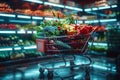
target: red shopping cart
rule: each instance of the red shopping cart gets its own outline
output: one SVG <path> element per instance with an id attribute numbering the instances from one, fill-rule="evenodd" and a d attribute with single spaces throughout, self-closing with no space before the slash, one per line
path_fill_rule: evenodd
<path id="1" fill-rule="evenodd" d="M 94 30 L 92 30 L 90 34 L 84 34 L 78 35 L 76 34 L 72 35 L 58 36 L 47 37 L 39 38 L 36 40 L 37 45 L 37 49 L 39 52 L 43 52 L 45 54 L 84 54 L 86 52 L 88 44 L 89 39 L 90 40 L 92 33 L 93 35 Z"/>

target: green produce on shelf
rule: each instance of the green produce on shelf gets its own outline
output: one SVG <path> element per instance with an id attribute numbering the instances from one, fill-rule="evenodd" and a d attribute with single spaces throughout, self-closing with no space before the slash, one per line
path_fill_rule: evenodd
<path id="1" fill-rule="evenodd" d="M 37 57 L 41 55 L 41 54 L 35 51 L 29 51 L 31 52 L 26 52 L 25 55 L 25 57 L 29 57 L 27 58 L 32 57 Z"/>
<path id="2" fill-rule="evenodd" d="M 88 46 L 88 49 L 91 50 L 99 52 L 104 52 L 108 50 L 108 47 L 106 46 L 94 45 L 90 46 Z"/>
<path id="3" fill-rule="evenodd" d="M 29 36 L 29 39 L 28 37 L 24 38 L 21 37 L 23 36 L 11 35 L 6 35 L 4 36 L 0 36 L 0 40 L 1 42 L 0 43 L 0 47 L 11 46 L 18 46 L 25 45 L 23 46 L 28 45 L 34 45 L 35 43 L 36 36 L 35 39 L 33 36 Z"/>
<path id="4" fill-rule="evenodd" d="M 1 52 L 0 55 L 0 61 L 4 60 L 2 61 L 7 60 L 8 60 L 10 55 L 9 52 Z"/>
<path id="5" fill-rule="evenodd" d="M 25 45 L 31 45 L 30 41 L 26 40 L 24 42 Z"/>
<path id="6" fill-rule="evenodd" d="M 28 24 L 21 27 L 25 30 L 35 30 L 36 29 L 36 25 Z"/>
<path id="7" fill-rule="evenodd" d="M 24 53 L 13 53 L 10 55 L 10 59 L 15 59 L 24 58 L 25 57 Z"/>
<path id="8" fill-rule="evenodd" d="M 8 52 L 10 51 L 6 52 L 1 52 L 0 57 L 0 61 L 10 60 L 17 59 L 27 58 L 32 57 L 36 57 L 41 55 L 42 54 L 35 51 L 37 50 L 31 50 L 33 49 L 29 50 L 20 51 L 16 51 Z"/>

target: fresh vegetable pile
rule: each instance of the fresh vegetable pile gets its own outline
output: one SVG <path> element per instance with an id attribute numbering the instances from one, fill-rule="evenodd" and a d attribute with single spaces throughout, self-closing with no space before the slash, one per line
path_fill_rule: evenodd
<path id="1" fill-rule="evenodd" d="M 37 36 L 39 37 L 43 37 L 41 36 L 45 37 L 46 36 L 47 37 L 56 36 L 60 36 L 67 35 L 65 36 L 70 35 L 78 35 L 79 36 L 85 34 L 89 34 L 93 29 L 91 25 L 81 24 L 75 24 L 75 19 L 74 21 L 73 17 L 69 17 L 71 18 L 67 18 L 64 20 L 57 20 L 49 21 L 45 21 L 42 23 L 41 24 L 41 25 L 37 27 Z"/>

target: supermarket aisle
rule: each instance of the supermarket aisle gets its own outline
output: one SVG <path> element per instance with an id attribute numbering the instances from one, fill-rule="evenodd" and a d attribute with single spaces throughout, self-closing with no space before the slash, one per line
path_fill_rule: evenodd
<path id="1" fill-rule="evenodd" d="M 32 69 L 27 69 L 27 70 L 22 72 L 20 71 L 16 71 L 15 73 L 11 72 L 12 73 L 3 74 L 2 73 L 1 78 L 0 80 L 41 80 L 40 78 L 39 69 L 36 69 L 35 65 L 33 70 L 33 66 L 32 68 L 31 66 Z M 72 71 L 72 75 L 70 69 L 64 69 L 54 70 L 54 80 L 62 80 L 60 79 L 69 80 L 85 80 L 85 74 L 84 69 L 80 68 L 82 69 L 76 69 L 73 73 Z M 109 71 L 100 70 L 96 69 L 94 69 L 90 71 L 90 75 L 91 79 L 89 80 L 116 80 L 114 79 L 109 79 L 109 75 L 111 76 L 113 76 L 113 74 L 110 75 L 111 74 L 107 72 Z M 46 80 L 47 80 L 48 75 L 46 74 L 48 73 L 47 70 L 43 73 L 45 74 L 44 77 L 40 77 L 43 78 Z M 50 80 L 50 77 L 49 78 Z"/>
<path id="2" fill-rule="evenodd" d="M 44 64 L 44 67 L 50 68 L 49 70 L 41 68 L 40 67 L 41 65 L 40 64 L 34 65 L 28 67 L 20 68 L 16 70 L 15 69 L 11 70 L 8 71 L 8 70 L 1 73 L 0 74 L 0 80 L 42 80 L 44 77 L 44 80 L 48 80 L 48 76 L 49 78 L 49 80 L 52 80 L 53 77 L 53 80 L 63 80 L 61 79 L 66 80 L 85 80 L 85 76 L 89 78 L 89 76 L 90 76 L 90 80 L 116 80 L 114 74 L 115 76 L 115 66 L 113 66 L 114 64 L 110 62 L 110 61 L 106 59 L 106 62 L 104 58 L 103 60 L 104 60 L 103 62 L 101 58 L 99 59 L 98 60 L 93 58 L 93 60 L 94 60 L 92 65 L 91 66 L 90 71 L 87 71 L 87 74 L 85 73 L 86 69 L 86 68 L 82 66 L 78 67 L 70 68 L 61 68 L 52 70 L 51 68 L 53 67 L 57 67 L 56 68 L 61 66 L 61 67 L 65 65 L 66 64 L 62 62 L 58 62 L 53 64 L 52 63 Z M 81 64 L 85 62 L 86 63 L 88 62 L 83 60 L 85 59 L 78 57 L 76 57 L 75 64 Z M 70 62 L 68 62 L 67 61 L 66 66 L 70 66 Z M 110 66 L 111 64 L 112 66 L 112 67 Z M 90 75 L 89 75 L 88 73 L 90 73 Z M 108 77 L 110 76 L 111 78 Z M 40 73 L 41 71 L 41 75 Z M 54 77 L 52 76 L 54 75 Z M 106 64 L 107 63 L 109 64 Z M 53 72 L 53 75 L 52 74 Z"/>

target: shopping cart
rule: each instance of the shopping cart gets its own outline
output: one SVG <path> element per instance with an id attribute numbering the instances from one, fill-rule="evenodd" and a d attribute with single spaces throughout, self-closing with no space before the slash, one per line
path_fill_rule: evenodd
<path id="1" fill-rule="evenodd" d="M 72 68 L 80 66 L 82 66 L 86 67 L 86 73 L 85 78 L 86 80 L 90 80 L 89 71 L 89 67 L 92 61 L 90 57 L 86 55 L 85 54 L 87 50 L 88 45 L 88 41 L 91 39 L 93 32 L 94 34 L 95 29 L 93 30 L 92 30 L 90 34 L 86 34 L 76 35 L 78 34 L 72 35 L 56 36 L 48 37 L 44 37 L 38 38 L 36 41 L 37 45 L 37 49 L 40 53 L 41 52 L 46 55 L 56 55 L 60 56 L 63 60 L 65 64 L 64 66 L 61 66 L 56 68 L 54 67 L 50 68 L 53 72 L 55 70 L 53 69 L 68 68 Z M 71 55 L 73 56 L 73 60 L 70 56 L 70 60 L 69 62 L 71 63 L 72 62 L 73 64 L 76 58 L 75 55 L 80 55 L 80 56 L 82 55 L 83 57 L 88 59 L 89 61 L 89 63 L 87 63 L 79 65 L 74 65 L 66 66 L 66 62 L 67 64 L 68 60 L 65 60 L 69 57 L 65 58 L 65 55 Z M 48 68 L 44 66 L 41 63 L 40 66 L 41 64 L 41 68 L 47 69 L 49 72 L 49 68 Z M 56 61 L 54 59 L 53 62 L 50 63 L 53 63 Z M 51 74 L 53 74 L 52 72 Z"/>
<path id="2" fill-rule="evenodd" d="M 38 51 L 43 53 L 47 55 L 50 55 L 59 54 L 57 55 L 62 54 L 85 54 L 85 53 L 87 49 L 89 39 L 90 40 L 92 33 L 93 35 L 94 29 L 90 34 L 86 34 L 76 35 L 78 34 L 73 35 L 59 36 L 45 37 L 38 38 L 36 41 L 37 45 L 37 49 Z"/>

